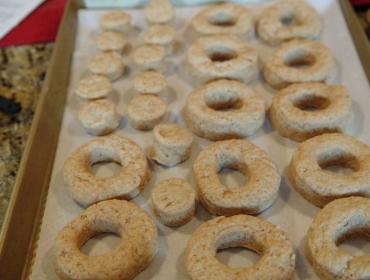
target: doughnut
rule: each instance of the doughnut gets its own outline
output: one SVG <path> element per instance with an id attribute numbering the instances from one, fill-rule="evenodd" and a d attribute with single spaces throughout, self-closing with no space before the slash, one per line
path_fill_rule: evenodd
<path id="1" fill-rule="evenodd" d="M 144 11 L 145 17 L 148 22 L 152 24 L 164 24 L 168 23 L 172 21 L 174 17 L 174 9 L 171 3 L 171 1 L 167 0 L 150 0 L 146 6 L 145 5 Z"/>
<path id="2" fill-rule="evenodd" d="M 201 10 L 191 21 L 191 27 L 197 34 L 202 35 L 230 34 L 237 35 L 244 37 L 250 37 L 254 32 L 254 22 L 252 13 L 245 7 L 237 4 L 229 3 L 223 3 L 211 5 Z"/>
<path id="3" fill-rule="evenodd" d="M 175 38 L 175 32 L 174 28 L 170 27 L 171 26 L 157 24 L 152 26 L 144 33 L 143 37 L 146 44 L 155 44 L 162 45 L 165 49 L 167 54 L 171 54 L 174 50 L 175 44 L 174 40 Z"/>
<path id="4" fill-rule="evenodd" d="M 214 35 L 199 38 L 196 42 L 191 45 L 187 51 L 185 64 L 188 71 L 195 81 L 203 83 L 220 78 L 226 78 L 238 80 L 247 83 L 257 77 L 258 69 L 257 65 L 258 61 L 257 53 L 251 49 L 240 39 L 232 35 Z"/>
<path id="5" fill-rule="evenodd" d="M 174 227 L 183 225 L 190 221 L 194 215 L 196 207 L 196 195 L 194 190 L 188 182 L 183 179 L 177 178 L 171 178 L 160 182 L 160 183 L 156 186 L 151 195 L 151 200 L 154 212 L 163 224 Z"/>
<path id="6" fill-rule="evenodd" d="M 134 88 L 137 92 L 145 94 L 145 93 L 154 94 L 158 94 L 158 95 L 166 91 L 167 87 L 167 81 L 165 77 L 160 73 L 154 70 L 148 70 L 138 74 L 134 79 Z"/>
<path id="7" fill-rule="evenodd" d="M 72 198 L 79 204 L 85 207 L 100 201 L 114 198 L 131 199 L 138 195 L 142 191 L 150 177 L 150 173 L 147 160 L 141 148 L 133 141 L 125 137 L 114 134 L 98 138 L 90 141 L 76 149 L 68 158 L 65 163 L 63 171 L 64 180 L 68 187 L 68 190 Z M 119 163 L 123 168 L 116 174 L 110 177 L 103 177 L 95 175 L 91 172 L 91 166 L 97 163 L 111 161 Z"/>
<path id="8" fill-rule="evenodd" d="M 165 51 L 164 46 L 151 44 L 152 45 L 146 44 L 136 49 L 133 54 L 133 60 L 135 64 L 139 69 L 144 70 L 159 69 L 162 65 L 165 55 Z"/>
<path id="9" fill-rule="evenodd" d="M 111 80 L 115 80 L 119 78 L 123 75 L 125 67 L 123 60 L 121 56 L 115 52 L 103 52 L 95 55 L 89 62 L 88 67 L 91 73 L 94 74 L 104 75 Z"/>
<path id="10" fill-rule="evenodd" d="M 220 217 L 214 218 L 204 223 L 196 229 L 187 245 L 185 257 L 185 261 L 187 272 L 191 279 L 196 280 L 239 280 L 244 279 L 285 280 L 292 279 L 295 267 L 295 255 L 293 247 L 286 234 L 275 225 L 259 218 L 247 215 L 237 215 L 230 217 Z M 216 258 L 217 251 L 223 249 L 234 247 L 243 247 L 253 251 L 260 255 L 260 258 L 253 266 L 233 268 L 222 263 Z"/>
<path id="11" fill-rule="evenodd" d="M 359 256 L 351 255 L 337 246 L 349 238 L 360 236 L 369 236 L 370 224 L 370 199 L 361 197 L 349 197 L 335 200 L 326 205 L 316 216 L 308 231 L 306 247 L 306 256 L 320 279 L 346 279 L 350 280 L 364 279 L 368 279 L 370 274 L 369 255 Z"/>
<path id="12" fill-rule="evenodd" d="M 265 79 L 269 85 L 275 88 L 282 88 L 287 86 L 292 83 L 307 82 L 332 82 L 337 74 L 336 63 L 329 49 L 320 42 L 312 41 L 301 39 L 294 39 L 280 45 L 273 55 L 267 59 L 263 69 L 263 74 Z"/>
<path id="13" fill-rule="evenodd" d="M 157 250 L 157 229 L 153 221 L 145 211 L 133 203 L 120 200 L 108 200 L 93 205 L 84 211 L 62 229 L 59 233 L 56 239 L 54 248 L 55 252 L 55 269 L 57 274 L 61 279 L 72 280 L 89 279 L 112 280 L 127 280 L 132 279 L 147 267 L 153 259 Z M 101 255 L 91 256 L 84 254 L 80 249 L 90 238 L 103 233 L 111 233 L 117 235 L 121 238 L 121 242 L 111 251 Z"/>
<path id="14" fill-rule="evenodd" d="M 131 27 L 131 16 L 128 14 L 122 11 L 113 11 L 103 15 L 100 20 L 100 25 L 103 30 L 112 31 L 124 32 L 128 31 Z"/>
<path id="15" fill-rule="evenodd" d="M 323 22 L 315 9 L 303 1 L 291 0 L 283 0 L 265 9 L 259 17 L 257 24 L 257 31 L 260 38 L 269 44 L 274 45 L 293 39 L 298 38 L 315 40 L 320 38 L 320 34 L 323 28 Z"/>
<path id="16" fill-rule="evenodd" d="M 110 101 L 106 99 L 97 99 L 89 102 L 83 105 L 79 111 L 78 118 L 84 128 L 88 134 L 99 136 L 108 134 L 115 130 L 119 126 L 120 122 L 120 117 L 116 110 L 115 105 Z"/>
<path id="17" fill-rule="evenodd" d="M 198 189 L 200 200 L 204 207 L 212 214 L 219 215 L 229 216 L 242 213 L 249 214 L 258 214 L 271 206 L 277 197 L 281 179 L 277 168 L 266 152 L 247 140 L 235 139 L 216 142 L 208 146 L 200 152 L 193 165 L 193 173 Z M 237 170 L 247 176 L 249 180 L 245 185 L 239 188 L 231 188 L 222 184 L 217 174 L 223 169 L 228 167 Z"/>
<path id="18" fill-rule="evenodd" d="M 285 88 L 276 94 L 273 98 L 272 104 L 269 111 L 270 119 L 273 126 L 281 135 L 296 141 L 303 141 L 314 136 L 330 132 L 345 132 L 347 129 L 352 119 L 352 102 L 345 87 L 337 85 L 327 85 L 320 83 L 303 83 L 299 84 L 293 84 Z"/>
<path id="19" fill-rule="evenodd" d="M 154 140 L 154 144 L 150 149 L 148 154 L 151 159 L 160 164 L 166 166 L 174 166 L 186 160 L 190 157 L 193 140 L 193 136 L 190 132 L 176 124 L 170 123 L 165 124 L 160 124 L 154 127 L 153 132 Z"/>
<path id="20" fill-rule="evenodd" d="M 96 41 L 97 46 L 100 51 L 116 51 L 120 53 L 124 51 L 127 47 L 128 43 L 127 39 L 122 33 L 114 31 L 105 31 L 97 36 Z"/>
<path id="21" fill-rule="evenodd" d="M 155 95 L 149 94 L 143 94 L 133 98 L 130 103 L 128 107 L 128 114 L 127 112 L 128 119 L 132 127 L 139 130 L 151 130 L 156 125 L 166 118 L 167 112 L 167 106 L 165 102 L 159 97 Z"/>
<path id="22" fill-rule="evenodd" d="M 80 80 L 75 90 L 75 92 L 80 98 L 87 99 L 96 99 L 105 97 L 111 93 L 113 89 L 112 88 L 112 84 L 110 80 L 106 77 L 101 75 L 90 75 Z"/>
<path id="23" fill-rule="evenodd" d="M 307 200 L 316 206 L 321 207 L 333 200 L 343 197 L 353 196 L 351 195 L 370 197 L 370 147 L 349 135 L 334 133 L 330 133 L 314 137 L 300 144 L 294 153 L 288 169 L 288 178 L 294 188 Z M 335 166 L 346 167 L 348 172 L 334 172 L 327 168 Z"/>
<path id="24" fill-rule="evenodd" d="M 221 79 L 204 85 L 194 90 L 188 97 L 184 110 L 184 117 L 189 128 L 197 135 L 212 140 L 221 140 L 233 138 L 242 138 L 254 134 L 263 124 L 265 116 L 265 103 L 263 98 L 254 93 L 254 91 L 243 83 L 236 81 Z"/>

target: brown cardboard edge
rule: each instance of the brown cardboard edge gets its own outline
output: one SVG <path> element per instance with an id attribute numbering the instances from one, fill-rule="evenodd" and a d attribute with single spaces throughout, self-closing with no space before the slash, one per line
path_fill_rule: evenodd
<path id="1" fill-rule="evenodd" d="M 63 115 L 71 63 L 74 47 L 75 37 L 77 26 L 77 9 L 84 7 L 81 0 L 69 0 L 65 9 L 61 25 L 54 48 L 53 53 L 34 118 L 15 183 L 0 235 L 0 276 L 1 280 L 14 279 L 26 279 L 33 260 L 33 252 L 36 245 L 49 185 Z"/>

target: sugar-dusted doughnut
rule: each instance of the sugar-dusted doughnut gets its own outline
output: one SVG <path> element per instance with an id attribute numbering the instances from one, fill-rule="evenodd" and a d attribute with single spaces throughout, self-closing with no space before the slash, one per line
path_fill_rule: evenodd
<path id="1" fill-rule="evenodd" d="M 149 265 L 155 256 L 157 249 L 157 229 L 153 221 L 145 211 L 133 203 L 121 200 L 108 200 L 93 205 L 84 211 L 60 231 L 56 239 L 54 248 L 56 257 L 55 265 L 56 273 L 61 279 L 76 280 L 86 279 L 117 280 L 127 280 L 132 279 Z M 112 233 L 117 235 L 121 238 L 121 242 L 112 250 L 99 256 L 89 256 L 81 252 L 80 248 L 92 237 L 101 233 Z"/>
<path id="2" fill-rule="evenodd" d="M 350 197 L 335 200 L 326 205 L 315 217 L 308 231 L 306 247 L 306 255 L 320 279 L 336 280 L 343 279 L 349 280 L 368 279 L 370 274 L 370 264 L 368 255 L 359 256 L 353 255 L 339 248 L 338 245 L 349 238 L 359 236 L 369 236 L 370 226 L 370 199 L 361 197 Z"/>
<path id="3" fill-rule="evenodd" d="M 142 70 L 149 70 L 153 69 L 156 70 L 161 68 L 165 55 L 165 50 L 163 46 L 159 45 L 150 44 L 146 44 L 144 45 L 139 47 L 134 51 L 133 56 L 133 61 L 138 68 Z"/>
<path id="4" fill-rule="evenodd" d="M 197 34 L 202 35 L 230 34 L 237 35 L 245 37 L 250 37 L 254 32 L 254 21 L 252 13 L 244 6 L 232 3 L 223 3 L 211 5 L 201 10 L 191 21 L 191 27 Z"/>
<path id="5" fill-rule="evenodd" d="M 329 49 L 320 42 L 301 39 L 295 39 L 280 45 L 278 49 L 267 60 L 263 69 L 263 75 L 268 84 L 275 88 L 282 88 L 292 83 L 307 82 L 331 82 L 335 78 L 337 71 L 336 63 Z"/>
<path id="6" fill-rule="evenodd" d="M 329 132 L 345 132 L 347 129 L 352 119 L 352 101 L 344 86 L 336 85 L 327 85 L 320 83 L 301 83 L 299 84 L 293 84 L 281 90 L 273 97 L 273 101 L 269 111 L 270 119 L 273 126 L 281 135 L 296 141 L 303 141 L 314 136 Z"/>
<path id="7" fill-rule="evenodd" d="M 152 206 L 155 213 L 163 224 L 170 226 L 180 226 L 185 224 L 191 220 L 194 215 L 196 208 L 196 195 L 195 191 L 189 183 L 183 179 L 177 178 L 170 178 L 158 183 L 152 192 L 151 197 Z"/>
<path id="8" fill-rule="evenodd" d="M 75 90 L 75 93 L 80 97 L 84 99 L 96 99 L 105 97 L 112 92 L 112 84 L 110 80 L 106 77 L 102 75 L 89 75 L 84 78 L 80 80 Z"/>
<path id="9" fill-rule="evenodd" d="M 128 31 L 131 27 L 131 16 L 127 13 L 123 11 L 112 11 L 110 12 L 105 14 L 101 17 L 100 21 L 100 25 L 103 30 L 111 31 L 124 32 Z"/>
<path id="10" fill-rule="evenodd" d="M 116 52 L 121 53 L 127 48 L 128 44 L 128 40 L 127 39 L 122 33 L 114 31 L 106 31 L 101 33 L 97 36 L 96 41 L 97 46 L 100 51 L 118 51 Z"/>
<path id="11" fill-rule="evenodd" d="M 198 189 L 199 198 L 205 208 L 213 214 L 228 216 L 241 213 L 252 214 L 257 214 L 263 211 L 273 204 L 278 194 L 281 179 L 277 168 L 270 158 L 267 153 L 249 141 L 248 140 L 226 140 L 213 143 L 200 152 L 193 165 L 193 173 Z M 222 184 L 217 174 L 225 167 L 235 169 L 246 175 L 249 179 L 245 186 L 238 188 L 230 188 Z"/>
<path id="12" fill-rule="evenodd" d="M 141 148 L 133 141 L 125 137 L 114 134 L 92 140 L 76 149 L 68 158 L 65 163 L 63 172 L 64 174 L 64 180 L 68 187 L 69 192 L 71 196 L 76 202 L 85 207 L 100 201 L 115 198 L 131 199 L 139 194 L 143 189 L 150 176 L 150 173 L 147 160 Z M 91 171 L 91 166 L 95 163 L 111 161 L 121 164 L 122 168 L 117 174 L 109 177 L 102 177 L 94 175 Z"/>
<path id="13" fill-rule="evenodd" d="M 194 90 L 189 96 L 185 105 L 184 114 L 187 124 L 193 132 L 202 137 L 212 140 L 220 140 L 232 138 L 243 138 L 253 134 L 262 126 L 265 116 L 265 103 L 263 98 L 259 96 L 250 88 L 241 82 L 222 79 L 204 85 Z"/>
<path id="14" fill-rule="evenodd" d="M 158 163 L 165 166 L 173 166 L 178 164 L 186 160 L 190 157 L 193 140 L 193 136 L 190 132 L 176 124 L 172 123 L 168 123 L 164 124 L 160 124 L 154 127 L 153 132 L 154 140 L 154 144 L 149 150 L 148 156 L 153 160 Z"/>
<path id="15" fill-rule="evenodd" d="M 134 89 L 140 93 L 145 94 L 145 93 L 161 95 L 167 88 L 167 81 L 166 79 L 161 73 L 154 70 L 147 70 L 136 75 L 134 79 Z"/>
<path id="16" fill-rule="evenodd" d="M 173 27 L 166 25 L 162 25 L 159 24 L 151 26 L 144 34 L 143 37 L 145 43 L 148 44 L 155 44 L 162 45 L 165 49 L 167 54 L 171 54 L 174 51 L 175 47 L 175 30 Z"/>
<path id="17" fill-rule="evenodd" d="M 144 11 L 145 17 L 148 22 L 152 24 L 164 24 L 168 23 L 172 21 L 174 17 L 174 9 L 171 3 L 171 1 L 167 0 L 150 0 L 146 6 L 145 5 Z"/>
<path id="18" fill-rule="evenodd" d="M 231 217 L 217 217 L 202 224 L 193 234 L 187 246 L 185 257 L 186 267 L 188 273 L 191 279 L 196 280 L 235 280 L 248 279 L 285 280 L 292 279 L 295 268 L 295 254 L 291 242 L 283 231 L 273 224 L 259 218 L 247 215 L 236 215 Z M 244 247 L 254 251 L 262 257 L 252 266 L 235 268 L 224 265 L 216 257 L 217 251 L 221 249 L 229 248 L 232 247 Z"/>
<path id="19" fill-rule="evenodd" d="M 233 35 L 215 35 L 211 36 L 200 37 L 192 44 L 187 51 L 186 58 L 186 66 L 189 73 L 194 79 L 196 81 L 203 83 L 220 78 L 228 78 L 242 81 L 246 83 L 256 78 L 258 71 L 258 57 L 256 52 L 246 45 L 244 41 Z"/>
<path id="20" fill-rule="evenodd" d="M 271 6 L 265 9 L 259 17 L 257 24 L 257 31 L 260 38 L 271 45 L 275 45 L 292 39 L 299 38 L 310 39 L 314 40 L 319 38 L 323 27 L 323 22 L 315 9 L 303 1 L 291 0 L 284 0 L 278 2 Z"/>
<path id="21" fill-rule="evenodd" d="M 351 196 L 353 195 L 370 197 L 370 147 L 351 136 L 337 133 L 330 133 L 317 136 L 307 140 L 299 145 L 297 149 L 294 153 L 288 169 L 288 176 L 291 183 L 296 190 L 306 199 L 320 208 L 329 202 L 338 198 Z M 331 171 L 326 168 L 339 165 L 347 168 L 347 172 L 340 173 Z"/>
<path id="22" fill-rule="evenodd" d="M 118 53 L 114 52 L 103 52 L 95 55 L 89 62 L 88 67 L 91 73 L 96 74 L 103 75 L 111 80 L 115 80 L 121 77 L 124 73 L 125 67 L 122 57 Z"/>

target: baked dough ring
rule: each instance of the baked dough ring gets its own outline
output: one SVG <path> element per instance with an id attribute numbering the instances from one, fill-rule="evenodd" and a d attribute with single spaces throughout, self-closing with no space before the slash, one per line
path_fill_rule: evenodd
<path id="1" fill-rule="evenodd" d="M 264 78 L 273 88 L 282 88 L 287 86 L 292 83 L 307 82 L 331 82 L 335 78 L 337 71 L 335 61 L 329 49 L 320 42 L 306 40 L 300 39 L 296 39 L 282 44 L 266 62 L 263 71 Z"/>
<path id="2" fill-rule="evenodd" d="M 92 279 L 109 280 L 125 280 L 132 279 L 149 265 L 156 253 L 157 239 L 157 229 L 154 223 L 147 213 L 133 203 L 119 200 L 110 200 L 101 202 L 88 208 L 62 229 L 58 235 L 55 244 L 56 266 L 56 271 L 59 277 L 70 280 Z M 101 255 L 95 256 L 89 256 L 79 251 L 83 244 L 95 235 L 101 233 L 109 233 L 118 234 L 121 238 L 121 243 L 111 251 Z"/>
<path id="3" fill-rule="evenodd" d="M 201 83 L 203 83 L 220 78 L 226 78 L 238 80 L 247 83 L 257 77 L 258 69 L 258 58 L 257 53 L 246 45 L 244 41 L 237 37 L 232 35 L 213 35 L 199 38 L 196 42 L 191 45 L 188 50 L 186 56 L 186 66 L 190 74 L 193 78 Z"/>
<path id="4" fill-rule="evenodd" d="M 314 136 L 329 132 L 345 132 L 352 118 L 352 103 L 345 87 L 336 85 L 327 85 L 320 83 L 302 83 L 288 86 L 275 95 L 269 112 L 271 122 L 275 129 L 283 136 L 296 141 L 303 141 Z M 315 111 L 310 111 L 311 108 L 316 109 Z"/>
<path id="5" fill-rule="evenodd" d="M 74 200 L 84 207 L 88 206 L 99 201 L 115 198 L 131 199 L 139 194 L 143 189 L 150 176 L 148 164 L 145 155 L 139 146 L 131 140 L 122 136 L 116 135 L 111 135 L 92 140 L 81 146 L 71 154 L 65 163 L 64 168 L 64 179 L 69 189 L 70 194 Z M 94 175 L 91 171 L 91 167 L 94 163 L 112 161 L 120 163 L 122 167 L 120 172 L 110 177 L 102 177 Z"/>
<path id="6" fill-rule="evenodd" d="M 254 22 L 252 13 L 245 7 L 237 4 L 229 3 L 224 3 L 220 4 L 211 5 L 203 9 L 192 19 L 191 24 L 192 29 L 199 35 L 205 35 L 228 34 L 239 35 L 245 37 L 250 37 L 254 32 Z"/>
<path id="7" fill-rule="evenodd" d="M 252 214 L 256 214 L 263 211 L 273 204 L 278 194 L 281 179 L 276 166 L 271 160 L 266 152 L 250 142 L 243 140 L 226 140 L 217 142 L 208 146 L 200 152 L 193 165 L 193 172 L 199 191 L 200 200 L 206 209 L 213 214 L 229 216 L 241 213 Z M 238 188 L 230 188 L 222 184 L 218 176 L 218 172 L 226 167 L 236 169 L 248 176 L 248 182 L 245 186 Z"/>
<path id="8" fill-rule="evenodd" d="M 353 280 L 362 279 L 369 279 L 370 271 L 370 255 L 358 256 L 354 256 L 337 247 L 340 243 L 353 236 L 362 235 L 369 236 L 370 224 L 370 202 L 369 198 L 355 197 L 336 199 L 324 207 L 316 216 L 309 229 L 306 247 L 306 255 L 318 276 L 322 279 L 334 280 L 339 279 Z"/>
<path id="9" fill-rule="evenodd" d="M 300 144 L 294 154 L 288 169 L 288 173 L 289 179 L 293 186 L 305 199 L 319 207 L 323 206 L 329 202 L 335 199 L 354 195 L 370 197 L 370 147 L 363 143 L 348 135 L 342 134 L 331 133 L 314 137 Z M 345 173 L 339 174 L 324 169 L 334 165 L 340 165 L 353 170 L 351 174 Z"/>
<path id="10" fill-rule="evenodd" d="M 319 39 L 323 26 L 322 20 L 314 8 L 303 1 L 291 0 L 284 0 L 286 1 L 281 1 L 265 9 L 259 17 L 257 25 L 257 31 L 260 38 L 271 45 L 275 45 L 296 38 L 302 38 L 314 40 Z"/>
<path id="11" fill-rule="evenodd" d="M 283 280 L 292 279 L 295 267 L 295 254 L 291 243 L 285 233 L 276 226 L 269 222 L 249 215 L 237 215 L 230 217 L 217 217 L 201 225 L 193 234 L 187 246 L 186 255 L 186 265 L 187 271 L 191 279 L 198 280 L 252 280 L 256 279 L 261 280 Z M 237 268 L 232 268 L 221 263 L 215 256 L 218 249 L 230 248 L 228 247 L 243 247 L 253 250 L 262 256 L 253 266 Z"/>
<path id="12" fill-rule="evenodd" d="M 265 103 L 263 98 L 257 95 L 248 87 L 244 84 L 237 81 L 226 80 L 222 79 L 204 85 L 193 91 L 188 97 L 184 112 L 185 119 L 189 127 L 193 132 L 202 137 L 212 140 L 221 140 L 233 138 L 242 138 L 254 134 L 263 124 L 265 116 Z"/>

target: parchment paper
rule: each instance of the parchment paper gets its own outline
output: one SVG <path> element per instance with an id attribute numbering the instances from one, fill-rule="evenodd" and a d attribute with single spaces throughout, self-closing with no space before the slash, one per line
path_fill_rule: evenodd
<path id="1" fill-rule="evenodd" d="M 87 72 L 87 61 L 97 52 L 94 39 L 99 32 L 98 19 L 105 12 L 101 10 L 80 10 L 78 22 L 78 36 L 74 53 L 68 97 L 61 131 L 39 240 L 32 272 L 31 279 L 57 279 L 53 267 L 53 244 L 58 231 L 76 216 L 83 211 L 68 195 L 62 176 L 63 163 L 70 153 L 82 144 L 94 138 L 86 134 L 76 119 L 77 110 L 82 103 L 73 93 L 76 84 Z M 304 248 L 306 232 L 314 216 L 320 210 L 303 199 L 289 184 L 285 177 L 285 171 L 297 143 L 281 137 L 272 128 L 267 118 L 264 125 L 250 140 L 268 152 L 272 159 L 276 162 L 283 177 L 278 199 L 272 207 L 259 216 L 281 227 L 291 239 L 296 249 L 296 279 L 317 279 L 304 257 Z M 309 1 L 318 9 L 325 22 L 325 27 L 322 40 L 331 50 L 337 61 L 340 69 L 337 82 L 347 86 L 353 98 L 354 119 L 351 133 L 370 145 L 370 96 L 369 86 L 353 44 L 338 3 L 330 0 Z M 172 229 L 164 226 L 157 222 L 159 233 L 159 251 L 151 265 L 135 279 L 141 280 L 146 279 L 188 279 L 183 262 L 183 251 L 192 233 L 201 223 L 212 218 L 200 205 L 195 219 L 184 226 Z M 136 131 L 130 127 L 125 118 L 128 103 L 133 95 L 133 78 L 137 71 L 133 69 L 129 56 L 125 54 L 124 58 L 129 67 L 129 72 L 125 77 L 114 83 L 115 94 L 111 98 L 117 103 L 117 107 L 123 118 L 118 133 L 129 137 L 135 141 L 145 150 L 152 144 L 152 133 Z M 181 111 L 192 88 L 182 68 L 185 45 L 177 55 L 168 58 L 165 74 L 174 93 L 169 108 L 171 112 L 170 121 L 182 124 Z M 155 220 L 148 202 L 153 186 L 161 180 L 174 176 L 187 179 L 193 184 L 191 166 L 199 151 L 211 142 L 196 137 L 191 159 L 173 168 L 165 168 L 152 164 L 152 177 L 145 189 L 134 201 L 146 209 Z M 176 27 L 178 39 L 183 41 L 188 22 L 201 7 L 176 7 Z M 240 265 L 249 263 L 259 258 L 243 250 L 233 249 L 219 254 L 221 260 L 230 265 Z M 105 252 L 116 244 L 118 237 L 96 238 L 85 246 L 84 250 L 93 254 Z M 256 81 L 250 85 L 263 96 L 269 105 L 274 92 L 262 82 Z M 137 27 L 142 30 L 146 28 L 142 10 L 129 10 Z M 262 62 L 272 50 L 254 39 L 249 44 L 256 47 Z M 369 251 L 370 245 L 362 242 L 344 246 L 349 251 L 359 253 L 360 249 Z M 129 35 L 132 48 L 142 43 L 137 29 Z M 257 15 L 262 6 L 249 5 Z M 226 177 L 230 184 L 241 176 Z M 101 174 L 108 171 L 100 168 Z"/>

